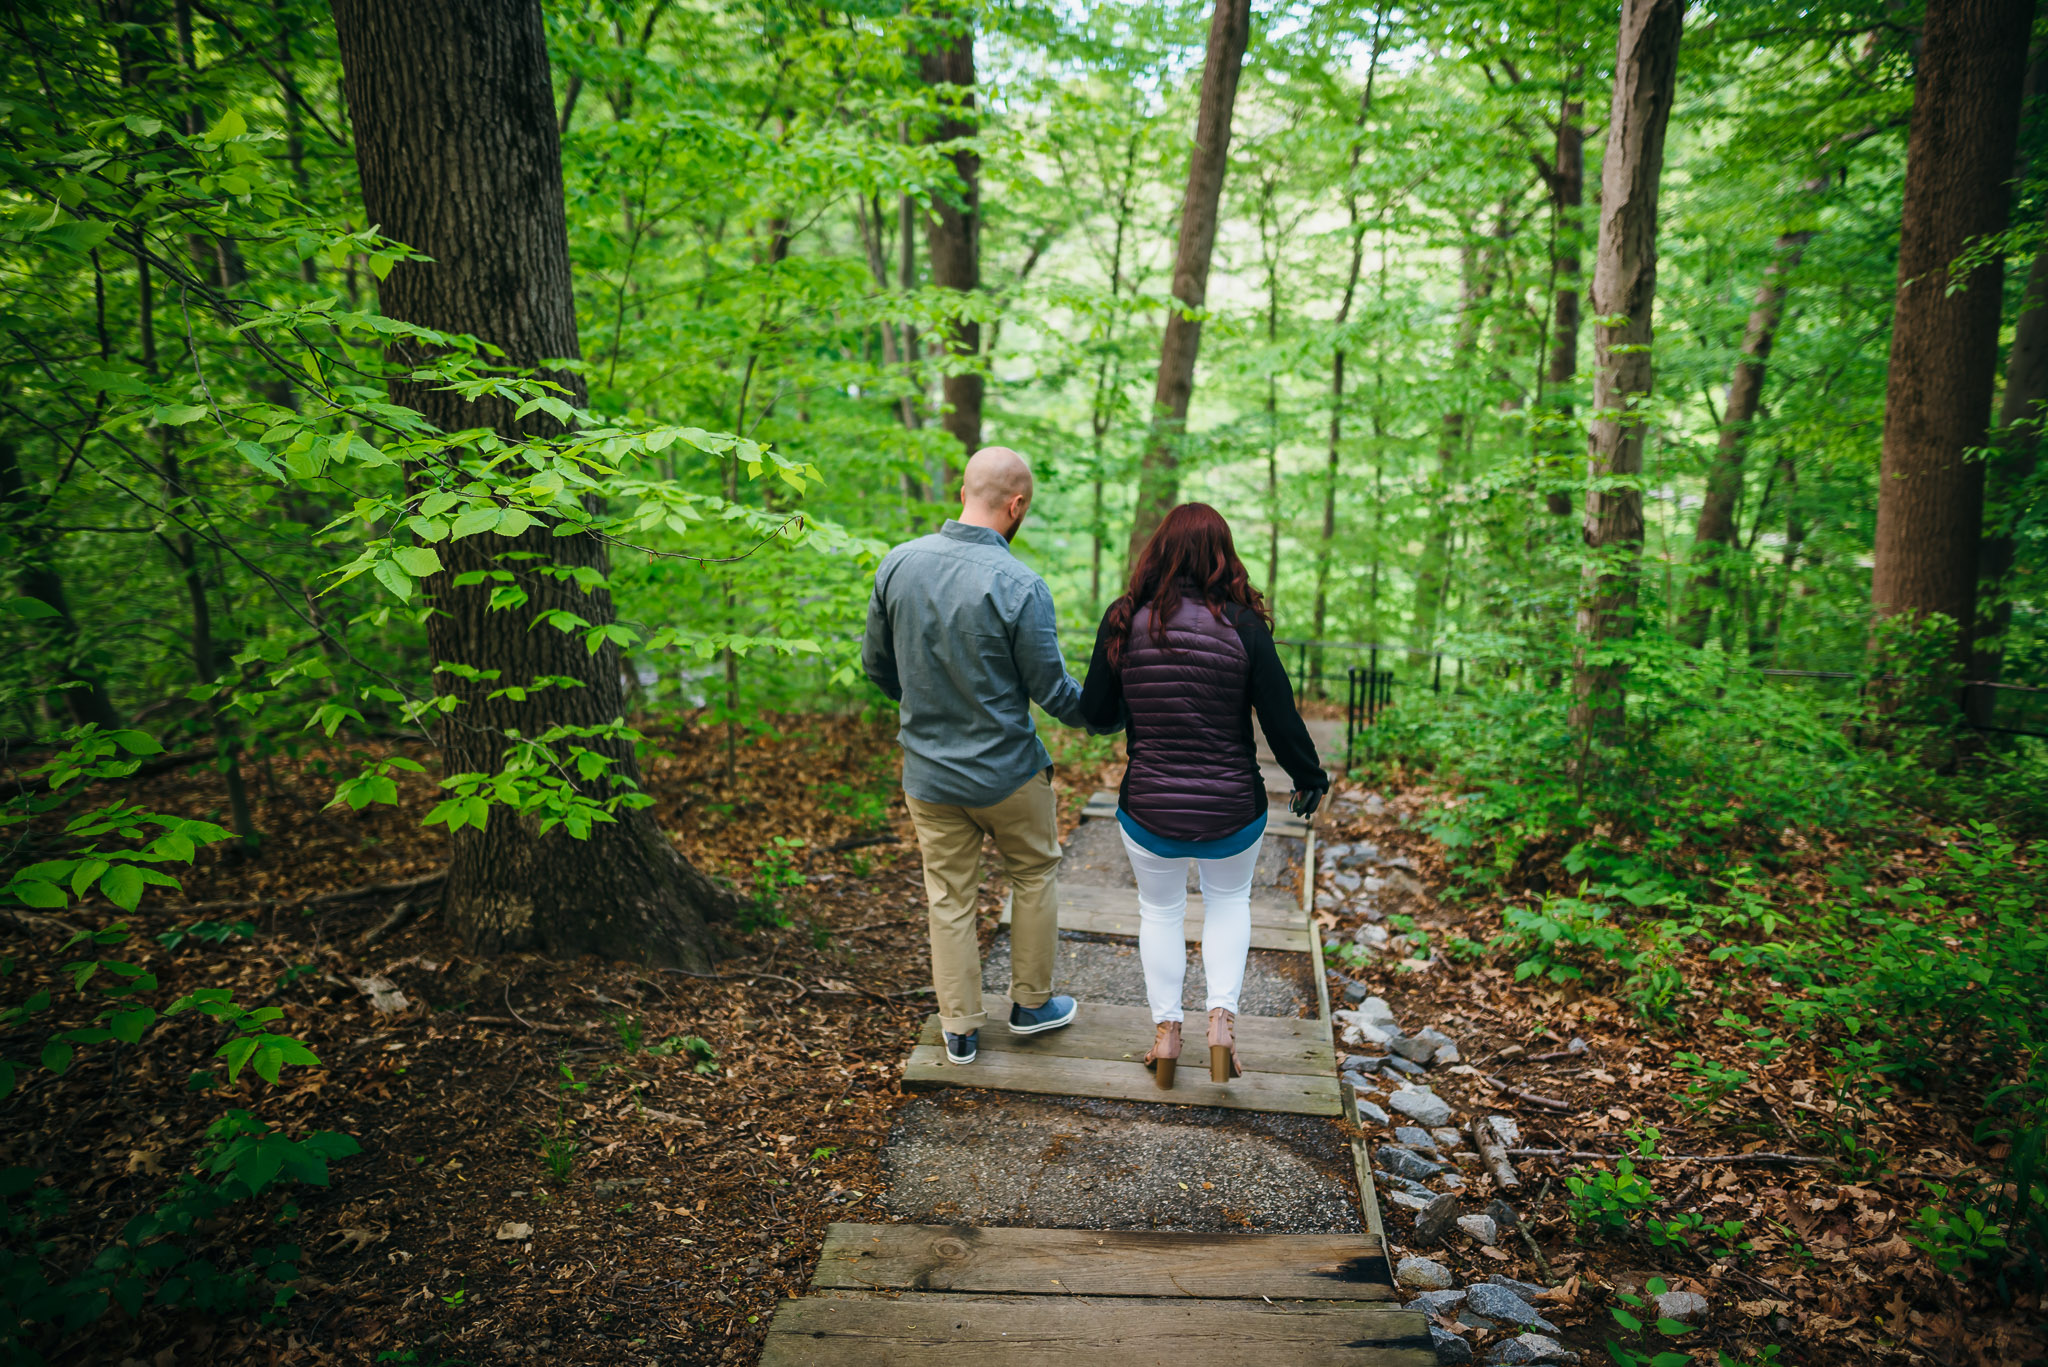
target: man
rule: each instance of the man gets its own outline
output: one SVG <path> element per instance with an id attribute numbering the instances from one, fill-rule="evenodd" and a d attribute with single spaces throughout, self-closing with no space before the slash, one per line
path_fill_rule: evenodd
<path id="1" fill-rule="evenodd" d="M 920 846 L 927 892 L 934 984 L 949 1062 L 968 1065 L 977 1057 L 978 1031 L 985 1023 L 975 910 L 984 835 L 994 839 L 1012 891 L 1010 1029 L 1025 1034 L 1062 1028 L 1075 1018 L 1075 1000 L 1051 994 L 1057 942 L 1057 870 L 1061 857 L 1048 756 L 1029 713 L 1033 701 L 1064 723 L 1079 726 L 1081 687 L 1064 669 L 1049 589 L 1009 549 L 1032 503 L 1033 477 L 1021 455 L 992 446 L 973 454 L 963 474 L 961 513 L 936 532 L 896 547 L 879 566 L 862 647 L 866 676 L 899 705 L 903 787 Z"/>

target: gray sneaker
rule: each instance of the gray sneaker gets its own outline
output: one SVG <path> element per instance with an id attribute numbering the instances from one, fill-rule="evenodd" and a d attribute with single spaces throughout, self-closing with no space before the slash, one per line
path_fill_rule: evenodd
<path id="1" fill-rule="evenodd" d="M 1009 1021 L 1010 1031 L 1015 1034 L 1032 1034 L 1063 1028 L 1074 1020 L 1077 1010 L 1077 1002 L 1072 996 L 1054 995 L 1039 1007 L 1026 1007 L 1014 1003 Z"/>
<path id="2" fill-rule="evenodd" d="M 978 1031 L 972 1031 L 964 1034 L 945 1032 L 944 1036 L 948 1063 L 958 1065 L 972 1064 L 978 1056 Z"/>

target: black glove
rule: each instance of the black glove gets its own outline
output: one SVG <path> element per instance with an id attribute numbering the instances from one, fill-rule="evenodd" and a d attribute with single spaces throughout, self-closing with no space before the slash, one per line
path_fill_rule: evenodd
<path id="1" fill-rule="evenodd" d="M 1290 810 L 1294 815 L 1306 819 L 1314 814 L 1327 790 L 1323 788 L 1293 791 L 1290 801 Z"/>

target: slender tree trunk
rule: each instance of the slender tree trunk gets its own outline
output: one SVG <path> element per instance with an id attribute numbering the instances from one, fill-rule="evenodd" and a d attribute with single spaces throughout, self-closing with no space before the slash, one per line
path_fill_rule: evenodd
<path id="1" fill-rule="evenodd" d="M 1947 618 L 1955 627 L 1954 660 L 1967 667 L 1974 633 L 1984 487 L 1984 464 L 1971 453 L 1984 445 L 1994 383 L 2001 314 L 2002 262 L 1995 256 L 1964 280 L 1951 279 L 1947 266 L 1973 241 L 2006 227 L 2033 0 L 1946 0 L 1929 7 L 1921 34 L 1904 185 L 1897 298 L 1889 363 L 1872 581 L 1872 607 L 1876 620 Z"/>
<path id="2" fill-rule="evenodd" d="M 1418 668 L 1434 646 L 1440 612 L 1445 599 L 1445 581 L 1450 560 L 1451 524 L 1450 493 L 1456 482 L 1458 460 L 1468 441 L 1464 388 L 1478 344 L 1482 309 L 1490 294 L 1496 261 L 1491 250 L 1483 257 L 1477 247 L 1468 243 L 1461 250 L 1461 301 L 1458 331 L 1452 355 L 1451 382 L 1457 389 L 1457 406 L 1444 410 L 1439 424 L 1435 468 L 1429 492 L 1423 547 L 1416 571 L 1410 665 Z"/>
<path id="3" fill-rule="evenodd" d="M 1563 396 L 1553 400 L 1560 418 L 1573 412 L 1567 390 L 1577 374 L 1577 347 L 1580 324 L 1581 216 L 1584 188 L 1584 151 L 1583 102 L 1564 98 L 1560 105 L 1553 166 L 1546 177 L 1551 193 L 1555 223 L 1552 266 L 1554 279 L 1553 330 L 1545 380 L 1552 394 Z M 1562 518 L 1572 513 L 1572 496 L 1567 490 L 1552 489 L 1545 496 L 1547 512 Z M 1559 465 L 1569 459 L 1569 450 L 1556 452 Z"/>
<path id="4" fill-rule="evenodd" d="M 1323 641 L 1327 628 L 1328 584 L 1337 528 L 1337 496 L 1341 466 L 1341 445 L 1344 413 L 1346 348 L 1344 331 L 1349 321 L 1362 268 L 1364 245 L 1357 190 L 1357 177 L 1362 158 L 1365 127 L 1371 111 L 1378 59 L 1386 25 L 1384 13 L 1376 18 L 1365 86 L 1363 90 L 1350 153 L 1350 172 L 1345 189 L 1350 251 L 1345 290 L 1333 325 L 1338 337 L 1332 353 L 1330 390 L 1331 394 L 1320 540 L 1317 553 L 1313 621 L 1313 639 Z M 1323 651 L 1318 648 L 1311 668 L 1318 697 L 1325 693 Z"/>
<path id="5" fill-rule="evenodd" d="M 96 671 L 88 668 L 82 657 L 81 634 L 70 607 L 50 534 L 37 523 L 33 497 L 21 475 L 15 443 L 0 438 L 0 532 L 8 539 L 7 558 L 14 563 L 17 592 L 46 605 L 55 615 L 41 619 L 41 633 L 62 684 L 62 701 L 76 723 L 96 725 L 107 730 L 119 729 L 124 725 Z"/>
<path id="6" fill-rule="evenodd" d="M 424 6 L 392 0 L 337 0 L 334 12 L 367 217 L 431 259 L 398 265 L 380 285 L 382 308 L 393 317 L 447 331 L 473 334 L 502 348 L 509 366 L 579 356 L 556 122 L 539 0 L 447 0 Z M 541 526 L 510 539 L 476 535 L 441 547 L 445 570 L 429 580 L 428 640 L 434 659 L 499 672 L 489 683 L 436 674 L 437 688 L 462 700 L 441 727 L 441 758 L 447 772 L 497 772 L 510 729 L 532 737 L 554 724 L 602 725 L 622 716 L 618 650 L 609 644 L 592 656 L 578 636 L 527 626 L 538 611 L 568 608 L 598 626 L 615 620 L 608 590 L 583 591 L 536 570 L 536 565 L 607 570 L 603 543 Z M 532 948 L 706 967 L 715 944 L 704 918 L 733 910 L 733 898 L 687 864 L 646 810 L 624 810 L 580 841 L 498 811 L 486 827 L 456 834 L 444 906 L 454 928 L 480 950 Z M 492 398 L 474 401 L 403 379 L 392 385 L 394 398 L 448 431 L 486 425 L 513 439 L 559 435 L 560 427 L 542 413 L 517 420 L 511 403 Z M 510 570 L 530 600 L 520 612 L 488 610 L 489 587 L 457 587 L 465 572 Z M 574 677 L 582 687 L 535 689 L 520 702 L 486 693 L 542 675 Z M 639 768 L 630 742 L 594 742 L 624 780 L 638 782 Z M 581 404 L 585 386 L 576 372 L 551 374 Z"/>
<path id="7" fill-rule="evenodd" d="M 1736 514 L 1743 487 L 1746 447 L 1750 427 L 1758 414 L 1769 355 L 1782 317 L 1786 294 L 1786 277 L 1796 268 L 1813 233 L 1805 230 L 1780 235 L 1775 244 L 1776 255 L 1757 288 L 1738 358 L 1730 377 L 1717 444 L 1695 530 L 1692 558 L 1698 571 L 1688 595 L 1692 600 L 1676 634 L 1694 649 L 1704 644 L 1714 610 L 1724 590 L 1723 561 L 1736 543 Z"/>
<path id="8" fill-rule="evenodd" d="M 981 220 L 978 153 L 964 148 L 949 153 L 957 184 L 934 196 L 928 223 L 928 257 L 933 285 L 969 295 L 980 289 L 979 248 Z M 949 112 L 941 116 L 931 136 L 934 142 L 954 142 L 976 135 L 973 27 L 963 13 L 948 16 L 954 30 L 941 45 L 920 55 L 922 80 L 942 97 Z M 946 407 L 942 425 L 961 443 L 963 461 L 981 447 L 984 380 L 980 368 L 980 323 L 958 314 L 945 325 L 944 339 L 952 358 L 942 382 Z"/>
<path id="9" fill-rule="evenodd" d="M 1596 738 L 1614 738 L 1621 728 L 1628 666 L 1607 643 L 1629 637 L 1635 631 L 1639 567 L 1644 528 L 1641 491 L 1635 482 L 1642 469 L 1645 434 L 1641 406 L 1651 391 L 1654 373 L 1650 353 L 1657 253 L 1657 203 L 1667 123 L 1674 95 L 1685 0 L 1623 0 L 1605 159 L 1593 290 L 1595 358 L 1593 404 L 1588 441 L 1590 477 L 1583 527 L 1588 556 L 1578 611 L 1571 722 L 1583 745 Z"/>
<path id="10" fill-rule="evenodd" d="M 1798 498 L 1797 465 L 1789 453 L 1778 457 L 1776 472 L 1786 505 L 1784 543 L 1780 558 L 1780 571 L 1773 586 L 1770 613 L 1751 649 L 1752 663 L 1762 667 L 1775 656 L 1794 574 L 1803 544 L 1805 529 Z"/>
<path id="11" fill-rule="evenodd" d="M 1142 459 L 1128 556 L 1134 560 L 1178 498 L 1178 463 L 1192 392 L 1213 249 L 1236 95 L 1250 32 L 1250 0 L 1215 0 L 1207 42 L 1195 137 L 1181 213 L 1169 309 L 1164 331 L 1155 394 L 1152 432 Z"/>

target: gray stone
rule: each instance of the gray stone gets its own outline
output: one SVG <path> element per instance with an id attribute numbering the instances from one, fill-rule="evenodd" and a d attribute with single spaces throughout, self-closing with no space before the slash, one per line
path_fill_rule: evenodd
<path id="1" fill-rule="evenodd" d="M 1387 867 L 1403 870 L 1412 873 L 1418 872 L 1417 867 L 1407 855 L 1396 855 L 1383 861 Z"/>
<path id="2" fill-rule="evenodd" d="M 1485 1284 L 1507 1288 L 1526 1300 L 1545 1294 L 1546 1289 L 1540 1285 L 1511 1278 L 1501 1274 L 1491 1274 L 1484 1279 Z"/>
<path id="3" fill-rule="evenodd" d="M 1705 1319 L 1709 1308 L 1706 1298 L 1696 1293 L 1680 1291 L 1669 1291 L 1654 1297 L 1658 1317 L 1696 1325 Z"/>
<path id="4" fill-rule="evenodd" d="M 1396 1129 L 1396 1138 L 1399 1143 L 1413 1148 L 1435 1150 L 1439 1147 L 1438 1141 L 1426 1130 L 1413 1126 L 1401 1126 Z"/>
<path id="5" fill-rule="evenodd" d="M 1462 1057 L 1456 1045 L 1452 1044 L 1443 1046 L 1437 1049 L 1430 1059 L 1431 1066 L 1442 1067 L 1460 1062 Z"/>
<path id="6" fill-rule="evenodd" d="M 1370 997 L 1363 1002 L 1359 1009 L 1360 1016 L 1367 1021 L 1389 1027 L 1396 1025 L 1396 1017 L 1385 1000 L 1377 997 Z"/>
<path id="7" fill-rule="evenodd" d="M 1464 1138 L 1457 1128 L 1447 1126 L 1434 1128 L 1429 1132 L 1433 1141 L 1433 1146 L 1443 1151 L 1456 1151 Z"/>
<path id="8" fill-rule="evenodd" d="M 1486 1359 L 1489 1364 L 1576 1364 L 1581 1360 L 1579 1355 L 1554 1339 L 1536 1333 L 1526 1333 L 1498 1344 Z"/>
<path id="9" fill-rule="evenodd" d="M 1359 842 L 1346 848 L 1346 852 L 1338 857 L 1337 861 L 1341 868 L 1355 868 L 1374 863 L 1380 859 L 1379 848 L 1371 842 Z"/>
<path id="10" fill-rule="evenodd" d="M 1459 1228 L 1482 1245 L 1493 1246 L 1498 1243 L 1498 1233 L 1495 1223 L 1489 1216 L 1478 1214 L 1461 1216 L 1456 1222 Z"/>
<path id="11" fill-rule="evenodd" d="M 1411 1310 L 1420 1308 L 1425 1314 L 1432 1316 L 1454 1311 L 1465 1299 L 1466 1293 L 1464 1289 L 1455 1288 L 1446 1290 L 1422 1292 L 1403 1307 Z"/>
<path id="12" fill-rule="evenodd" d="M 1391 1202 L 1404 1208 L 1419 1211 L 1425 1208 L 1434 1197 L 1405 1191 L 1389 1191 L 1388 1198 Z"/>
<path id="13" fill-rule="evenodd" d="M 1425 1031 L 1418 1035 L 1401 1037 L 1391 1043 L 1392 1052 L 1400 1057 L 1419 1064 L 1426 1064 L 1440 1046 L 1426 1037 L 1433 1032 Z"/>
<path id="14" fill-rule="evenodd" d="M 1387 1058 L 1384 1063 L 1385 1067 L 1408 1076 L 1422 1076 L 1426 1074 L 1427 1068 L 1406 1058 L 1395 1055 Z"/>
<path id="15" fill-rule="evenodd" d="M 1416 1256 L 1408 1256 L 1400 1259 L 1395 1270 L 1395 1280 L 1400 1285 L 1423 1290 L 1445 1290 L 1452 1286 L 1453 1279 L 1450 1270 L 1440 1263 Z"/>
<path id="16" fill-rule="evenodd" d="M 1343 1079 L 1349 1083 L 1354 1096 L 1364 1098 L 1378 1097 L 1382 1094 L 1367 1075 L 1356 1073 L 1346 1073 Z"/>
<path id="17" fill-rule="evenodd" d="M 1417 1246 L 1428 1247 L 1441 1243 L 1463 1210 L 1458 1198 L 1452 1195 L 1437 1195 L 1417 1216 L 1413 1238 Z"/>
<path id="18" fill-rule="evenodd" d="M 1382 1169 L 1375 1169 L 1374 1176 L 1378 1182 L 1391 1188 L 1434 1199 L 1436 1193 L 1421 1183 Z"/>
<path id="19" fill-rule="evenodd" d="M 1468 1288 L 1468 1303 L 1475 1312 L 1513 1324 L 1531 1326 L 1555 1333 L 1557 1329 L 1541 1316 L 1539 1312 L 1514 1291 L 1504 1287 L 1483 1283 Z"/>
<path id="20" fill-rule="evenodd" d="M 1360 1117 L 1371 1120 L 1378 1125 L 1385 1126 L 1390 1123 L 1390 1117 L 1386 1111 L 1374 1102 L 1358 1097 L 1355 1104 Z"/>
<path id="21" fill-rule="evenodd" d="M 1455 1114 L 1449 1104 L 1433 1092 L 1417 1088 L 1404 1088 L 1391 1094 L 1388 1103 L 1391 1109 L 1406 1115 L 1427 1127 L 1447 1124 Z"/>
<path id="22" fill-rule="evenodd" d="M 1439 1364 L 1459 1364 L 1470 1363 L 1473 1359 L 1473 1350 L 1468 1340 L 1433 1323 L 1428 1326 L 1432 1345 Z"/>
<path id="23" fill-rule="evenodd" d="M 1489 1115 L 1481 1122 L 1491 1128 L 1494 1136 L 1505 1149 L 1519 1146 L 1521 1138 L 1518 1122 L 1511 1117 L 1496 1115 Z"/>
<path id="24" fill-rule="evenodd" d="M 1368 923 L 1359 927 L 1353 937 L 1354 943 L 1369 949 L 1379 949 L 1388 947 L 1392 937 L 1391 933 L 1382 925 Z"/>
<path id="25" fill-rule="evenodd" d="M 1395 1145 L 1381 1145 L 1377 1151 L 1379 1158 L 1386 1167 L 1397 1174 L 1419 1182 L 1428 1180 L 1444 1172 L 1442 1165 L 1425 1159 L 1410 1149 Z"/>
<path id="26" fill-rule="evenodd" d="M 1458 1172 L 1446 1170 L 1437 1180 L 1441 1185 L 1450 1190 L 1457 1191 L 1463 1189 L 1464 1183 L 1462 1176 Z"/>
<path id="27" fill-rule="evenodd" d="M 1519 1225 L 1520 1221 L 1519 1215 L 1511 1205 L 1499 1198 L 1493 1198 L 1485 1208 L 1485 1214 L 1494 1220 L 1497 1228 L 1503 1231 L 1512 1229 Z"/>
<path id="28" fill-rule="evenodd" d="M 1374 1075 L 1379 1072 L 1384 1062 L 1384 1056 L 1356 1054 L 1346 1054 L 1340 1067 L 1341 1072 Z"/>
<path id="29" fill-rule="evenodd" d="M 1343 989 L 1343 995 L 1346 1000 L 1355 1003 L 1364 1000 L 1370 993 L 1370 988 L 1365 984 L 1354 981 L 1346 983 Z"/>

